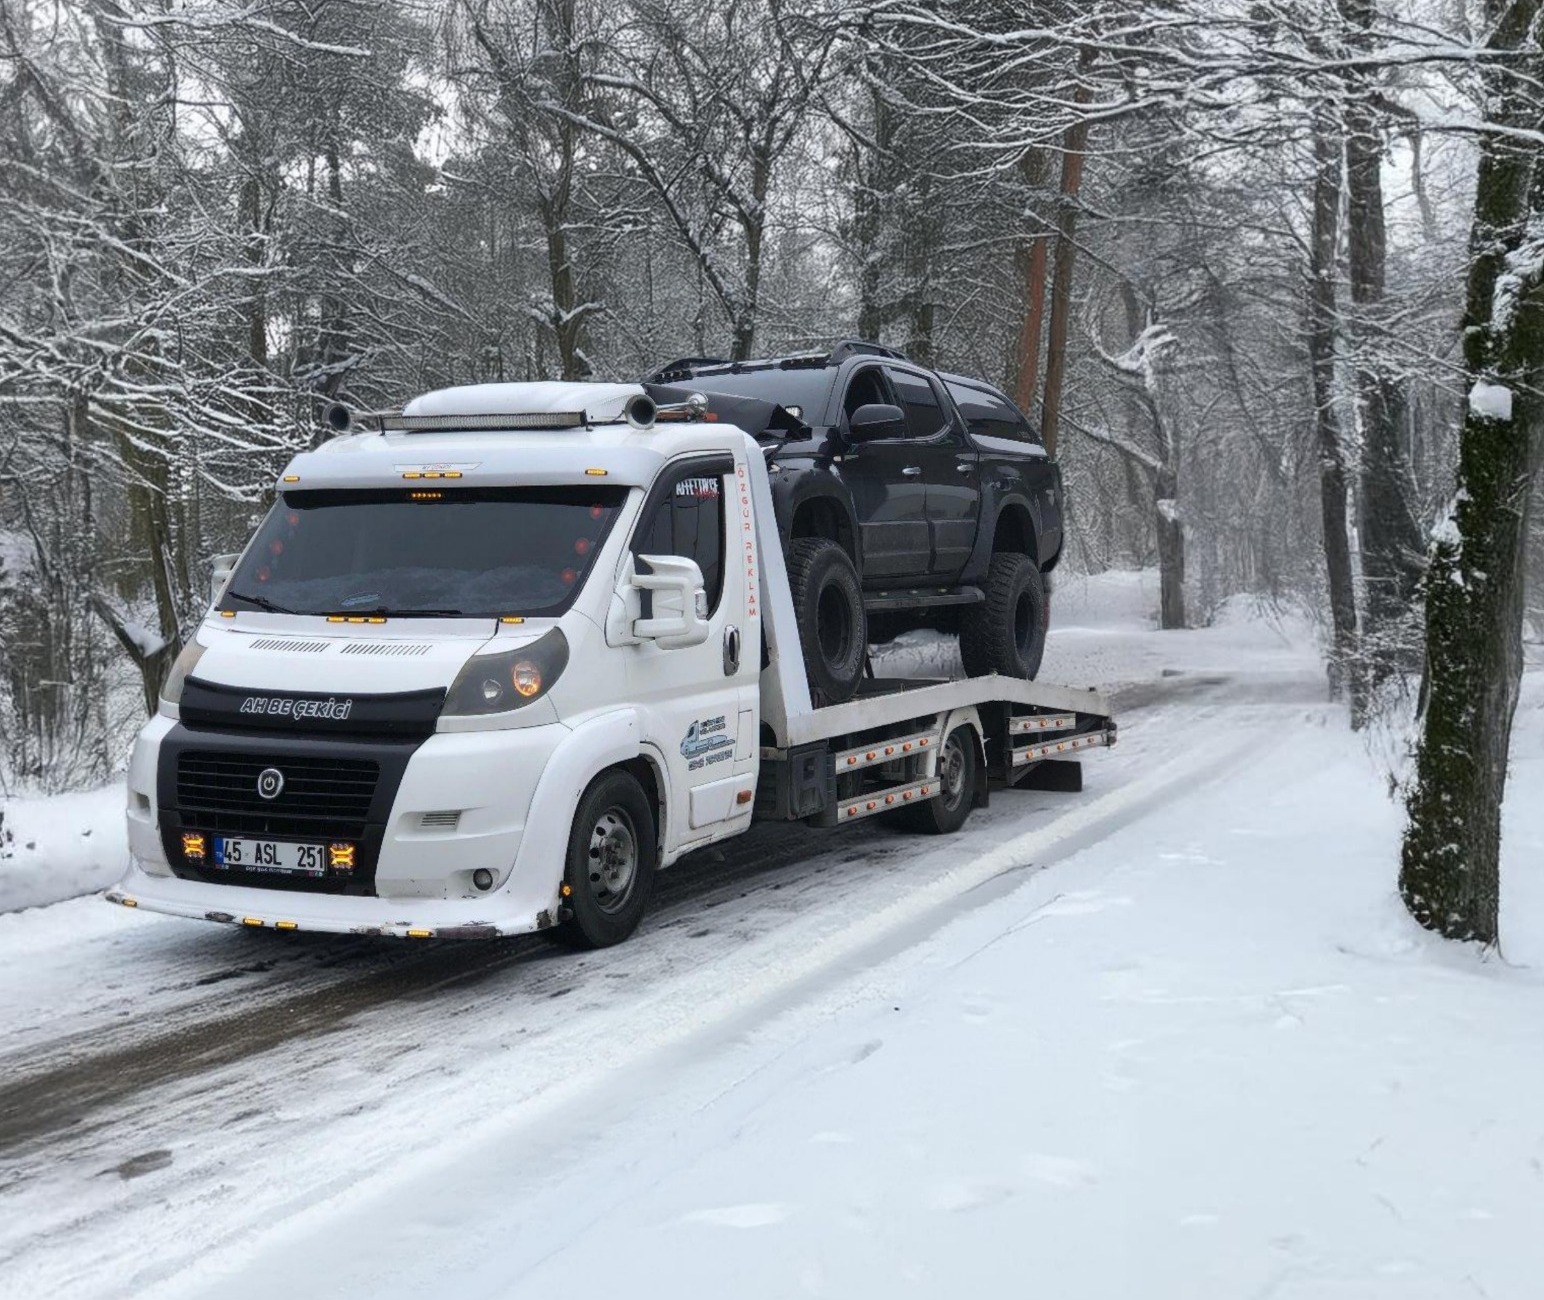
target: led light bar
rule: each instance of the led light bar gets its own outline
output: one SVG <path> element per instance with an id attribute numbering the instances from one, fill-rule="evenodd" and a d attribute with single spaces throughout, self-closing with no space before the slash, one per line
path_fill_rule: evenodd
<path id="1" fill-rule="evenodd" d="M 553 430 L 578 428 L 586 425 L 586 414 L 582 412 L 538 412 L 455 415 L 411 416 L 393 413 L 379 416 L 380 431 L 413 433 L 434 432 L 531 430 Z"/>

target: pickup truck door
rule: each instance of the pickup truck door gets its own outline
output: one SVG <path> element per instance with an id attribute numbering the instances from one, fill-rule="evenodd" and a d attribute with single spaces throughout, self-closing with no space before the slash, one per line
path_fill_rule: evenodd
<path id="1" fill-rule="evenodd" d="M 861 533 L 862 573 L 864 587 L 881 589 L 898 584 L 896 580 L 923 578 L 931 567 L 931 547 L 926 510 L 926 475 L 911 438 L 891 438 L 849 444 L 842 457 L 841 474 L 851 493 Z M 844 419 L 859 407 L 871 403 L 897 404 L 881 366 L 862 367 L 850 379 L 843 403 Z"/>
<path id="2" fill-rule="evenodd" d="M 754 574 L 742 559 L 742 529 L 736 460 L 728 452 L 707 457 L 697 456 L 668 465 L 649 493 L 631 542 L 632 564 L 642 555 L 681 555 L 696 561 L 704 575 L 710 633 L 701 645 L 667 649 L 647 641 L 630 649 L 629 671 L 633 694 L 645 718 L 645 736 L 667 769 L 668 807 L 663 848 L 672 856 L 684 845 L 702 843 L 742 829 L 752 807 L 735 799 L 741 789 L 753 790 L 756 765 L 755 693 L 760 672 L 759 627 L 747 597 Z"/>
<path id="3" fill-rule="evenodd" d="M 966 441 L 964 430 L 939 382 L 921 373 L 891 367 L 888 374 L 907 418 L 910 454 L 908 465 L 917 468 L 926 487 L 926 511 L 929 529 L 931 556 L 928 571 L 930 583 L 947 586 L 960 576 L 972 554 L 980 521 L 980 489 L 976 452 Z"/>

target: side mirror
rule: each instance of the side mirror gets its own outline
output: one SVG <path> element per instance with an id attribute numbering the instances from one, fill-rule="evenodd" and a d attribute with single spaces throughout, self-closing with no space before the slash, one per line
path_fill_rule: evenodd
<path id="1" fill-rule="evenodd" d="M 850 438 L 854 443 L 901 437 L 905 436 L 905 417 L 901 407 L 892 404 L 874 403 L 860 406 L 849 419 Z"/>
<path id="2" fill-rule="evenodd" d="M 230 579 L 240 556 L 239 552 L 214 556 L 210 561 L 211 567 L 210 586 L 211 604 L 218 604 Z"/>
<path id="3" fill-rule="evenodd" d="M 631 633 L 637 638 L 654 641 L 662 650 L 701 645 L 708 637 L 707 604 L 703 574 L 695 560 L 678 556 L 639 556 L 638 560 L 651 570 L 647 573 L 635 573 L 632 584 L 653 593 L 651 617 L 634 619 Z"/>

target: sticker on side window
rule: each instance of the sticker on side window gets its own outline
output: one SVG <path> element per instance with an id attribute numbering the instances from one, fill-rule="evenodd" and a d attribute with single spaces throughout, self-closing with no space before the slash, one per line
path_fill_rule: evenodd
<path id="1" fill-rule="evenodd" d="M 678 498 L 682 497 L 696 499 L 719 499 L 722 494 L 720 479 L 707 477 L 694 477 L 680 479 L 675 486 L 675 494 Z"/>

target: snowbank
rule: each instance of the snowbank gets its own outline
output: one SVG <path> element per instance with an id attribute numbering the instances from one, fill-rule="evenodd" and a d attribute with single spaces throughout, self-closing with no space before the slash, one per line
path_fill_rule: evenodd
<path id="1" fill-rule="evenodd" d="M 119 781 L 99 789 L 47 797 L 0 798 L 0 912 L 40 906 L 104 889 L 121 877 L 127 857 L 123 784 Z"/>

